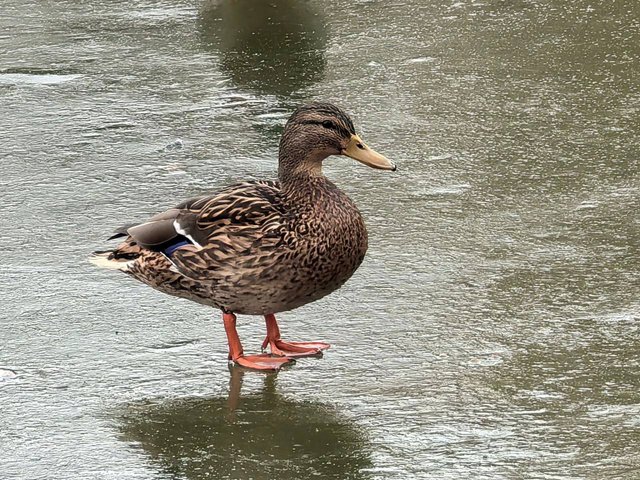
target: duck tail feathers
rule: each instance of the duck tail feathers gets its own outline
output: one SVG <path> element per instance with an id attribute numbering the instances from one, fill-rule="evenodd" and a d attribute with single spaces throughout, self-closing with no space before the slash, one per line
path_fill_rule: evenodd
<path id="1" fill-rule="evenodd" d="M 114 251 L 95 251 L 89 257 L 89 261 L 93 264 L 101 268 L 114 270 L 127 271 L 131 265 L 136 261 L 130 257 L 128 258 L 118 257 Z"/>

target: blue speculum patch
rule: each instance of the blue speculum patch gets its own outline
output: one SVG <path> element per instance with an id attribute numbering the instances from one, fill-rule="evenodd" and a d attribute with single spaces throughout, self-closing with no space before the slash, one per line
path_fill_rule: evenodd
<path id="1" fill-rule="evenodd" d="M 169 257 L 171 257 L 174 252 L 179 248 L 186 245 L 190 245 L 192 243 L 187 240 L 181 240 L 171 245 L 164 249 L 164 254 L 168 256 Z"/>

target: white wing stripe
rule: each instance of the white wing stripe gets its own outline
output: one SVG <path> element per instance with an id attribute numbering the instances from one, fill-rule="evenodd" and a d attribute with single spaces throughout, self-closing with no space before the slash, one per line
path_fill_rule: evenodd
<path id="1" fill-rule="evenodd" d="M 192 236 L 187 233 L 181 226 L 176 219 L 173 223 L 174 228 L 176 232 L 185 237 L 194 245 L 198 248 L 201 249 L 203 248 L 199 243 L 194 240 Z"/>

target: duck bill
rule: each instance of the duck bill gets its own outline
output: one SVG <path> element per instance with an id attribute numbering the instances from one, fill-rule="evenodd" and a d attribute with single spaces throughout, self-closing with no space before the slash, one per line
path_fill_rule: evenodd
<path id="1" fill-rule="evenodd" d="M 360 136 L 353 134 L 346 148 L 342 150 L 342 154 L 354 159 L 370 167 L 378 169 L 396 171 L 396 166 L 385 157 L 367 146 L 361 139 Z"/>

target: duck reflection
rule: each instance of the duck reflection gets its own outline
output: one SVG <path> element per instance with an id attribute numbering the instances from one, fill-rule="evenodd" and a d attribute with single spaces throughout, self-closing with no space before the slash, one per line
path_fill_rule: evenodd
<path id="1" fill-rule="evenodd" d="M 267 375 L 262 390 L 257 394 L 241 396 L 243 370 L 233 367 L 229 395 L 223 397 L 182 399 L 159 404 L 130 405 L 122 421 L 122 433 L 125 440 L 138 443 L 165 472 L 180 478 L 258 479 L 297 479 L 313 477 L 327 479 L 365 479 L 370 477 L 361 470 L 372 466 L 365 437 L 351 422 L 340 415 L 334 408 L 318 402 L 292 401 L 276 393 L 276 374 Z"/>
<path id="2" fill-rule="evenodd" d="M 259 94 L 269 94 L 287 96 L 320 80 L 325 66 L 324 50 L 326 46 L 327 38 L 325 27 L 318 13 L 305 1 L 285 0 L 258 1 L 253 0 L 208 0 L 199 12 L 199 30 L 204 48 L 220 55 L 221 67 L 231 78 L 237 86 L 250 89 Z"/>

